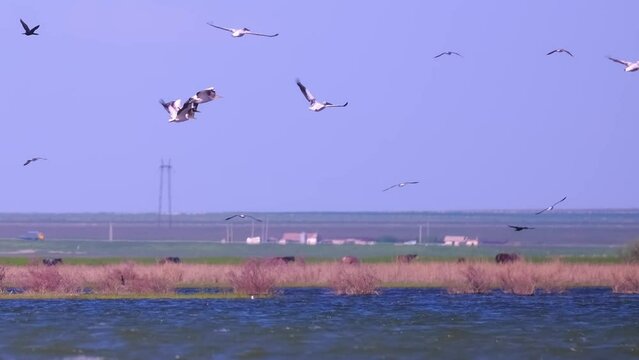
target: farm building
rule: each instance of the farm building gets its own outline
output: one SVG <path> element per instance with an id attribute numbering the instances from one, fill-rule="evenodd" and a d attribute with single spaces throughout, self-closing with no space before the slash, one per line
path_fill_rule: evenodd
<path id="1" fill-rule="evenodd" d="M 284 233 L 278 243 L 281 244 L 295 243 L 299 244 L 316 245 L 318 242 L 318 237 L 319 239 L 318 233 L 294 232 L 287 232 L 289 233 Z"/>
<path id="2" fill-rule="evenodd" d="M 479 241 L 478 237 L 472 238 L 465 236 L 459 236 L 447 235 L 444 237 L 444 241 L 443 245 L 446 246 L 477 246 L 479 245 Z"/>

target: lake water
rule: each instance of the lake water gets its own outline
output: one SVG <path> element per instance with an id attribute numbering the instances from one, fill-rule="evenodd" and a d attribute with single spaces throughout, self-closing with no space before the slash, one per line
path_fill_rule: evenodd
<path id="1" fill-rule="evenodd" d="M 490 295 L 450 295 L 441 289 L 386 289 L 378 296 L 345 297 L 333 295 L 328 289 L 284 289 L 276 296 L 268 299 L 194 300 L 0 300 L 0 359 L 279 359 L 283 358 L 332 359 L 421 359 L 430 358 L 461 359 L 565 358 L 574 359 L 639 359 L 639 295 L 615 295 L 608 289 L 574 289 L 559 295 L 514 296 L 496 292 Z"/>

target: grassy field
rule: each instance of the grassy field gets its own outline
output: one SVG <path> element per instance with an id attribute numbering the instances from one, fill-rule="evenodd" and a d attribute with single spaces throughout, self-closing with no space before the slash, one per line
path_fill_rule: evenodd
<path id="1" fill-rule="evenodd" d="M 24 265 L 45 257 L 63 258 L 67 264 L 98 264 L 115 263 L 129 260 L 141 263 L 153 263 L 159 258 L 170 256 L 177 256 L 187 263 L 206 263 L 211 264 L 238 263 L 248 258 L 257 258 L 279 256 L 294 256 L 304 258 L 306 262 L 321 262 L 338 260 L 347 255 L 355 256 L 368 263 L 393 261 L 395 256 L 403 254 L 418 254 L 420 261 L 436 260 L 441 261 L 455 261 L 459 258 L 490 260 L 499 252 L 515 252 L 523 256 L 529 261 L 543 261 L 559 258 L 569 262 L 609 263 L 622 261 L 620 255 L 624 247 L 596 246 L 558 246 L 554 247 L 530 246 L 489 246 L 471 247 L 417 246 L 398 246 L 390 244 L 380 244 L 367 246 L 351 245 L 319 245 L 315 246 L 266 244 L 260 245 L 228 244 L 188 241 L 51 241 L 33 241 L 0 239 L 0 264 L 15 265 Z"/>

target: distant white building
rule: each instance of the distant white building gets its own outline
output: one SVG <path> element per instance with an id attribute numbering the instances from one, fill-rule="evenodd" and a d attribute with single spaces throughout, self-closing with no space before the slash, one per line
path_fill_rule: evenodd
<path id="1" fill-rule="evenodd" d="M 470 238 L 466 236 L 460 236 L 446 235 L 444 238 L 444 246 L 478 246 L 479 244 L 479 240 L 477 237 L 473 238 Z"/>
<path id="2" fill-rule="evenodd" d="M 289 232 L 283 234 L 281 238 L 278 242 L 280 244 L 287 244 L 292 243 L 312 245 L 317 245 L 319 237 L 318 233 L 294 232 Z"/>
<path id="3" fill-rule="evenodd" d="M 256 236 L 252 237 L 247 237 L 246 242 L 248 244 L 260 244 L 261 242 L 261 237 L 259 236 Z"/>

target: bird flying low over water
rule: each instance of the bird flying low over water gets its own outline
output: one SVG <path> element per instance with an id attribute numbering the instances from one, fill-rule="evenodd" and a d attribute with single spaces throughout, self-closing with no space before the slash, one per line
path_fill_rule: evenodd
<path id="1" fill-rule="evenodd" d="M 40 160 L 48 160 L 45 158 L 39 157 L 36 157 L 29 159 L 22 165 L 24 166 L 28 165 L 33 162 Z"/>
<path id="2" fill-rule="evenodd" d="M 317 101 L 310 91 L 301 83 L 299 79 L 295 81 L 308 102 L 310 103 L 309 110 L 313 111 L 318 112 L 326 108 L 335 107 L 344 107 L 348 105 L 348 101 L 340 105 L 335 105 L 329 102 L 323 102 Z"/>
<path id="3" fill-rule="evenodd" d="M 544 212 L 553 210 L 555 206 L 567 199 L 566 195 L 565 197 L 560 200 L 556 202 L 552 205 L 536 213 L 535 215 L 538 215 Z"/>
<path id="4" fill-rule="evenodd" d="M 572 53 L 566 49 L 560 48 L 558 49 L 553 50 L 546 54 L 546 55 L 550 55 L 554 53 L 557 53 L 562 52 L 567 54 L 573 57 L 574 57 Z"/>
<path id="5" fill-rule="evenodd" d="M 456 55 L 462 57 L 463 57 L 462 55 L 456 52 L 452 51 L 447 51 L 440 53 L 441 54 L 435 56 L 434 58 L 438 58 L 444 55 Z"/>
<path id="6" fill-rule="evenodd" d="M 507 226 L 515 230 L 514 231 L 518 232 L 523 230 L 527 230 L 534 229 L 534 227 L 522 226 L 509 225 Z"/>
<path id="7" fill-rule="evenodd" d="M 382 190 L 383 192 L 387 191 L 396 187 L 403 187 L 407 185 L 417 184 L 420 182 L 416 181 L 407 181 L 409 182 L 404 182 L 396 184 Z"/>
<path id="8" fill-rule="evenodd" d="M 35 27 L 31 28 L 21 19 L 20 20 L 21 24 L 25 31 L 23 34 L 27 36 L 35 35 L 39 35 L 39 34 L 35 32 L 40 26 L 41 25 L 36 25 Z"/>
<path id="9" fill-rule="evenodd" d="M 226 218 L 227 221 L 237 217 L 244 219 L 249 218 L 256 221 L 261 222 L 263 221 L 259 219 L 250 215 L 244 214 L 236 214 Z"/>
<path id="10" fill-rule="evenodd" d="M 633 72 L 639 70 L 639 61 L 635 62 L 625 61 L 626 60 L 621 60 L 608 56 L 608 59 L 617 63 L 621 64 L 625 66 L 625 71 L 628 72 Z"/>
<path id="11" fill-rule="evenodd" d="M 231 28 L 227 28 L 212 24 L 212 23 L 207 22 L 208 25 L 216 28 L 230 32 L 232 36 L 237 38 L 241 37 L 245 35 L 253 35 L 267 37 L 275 37 L 279 35 L 278 33 L 272 34 L 266 34 L 258 33 L 254 32 L 247 28 L 246 27 L 237 29 Z"/>

